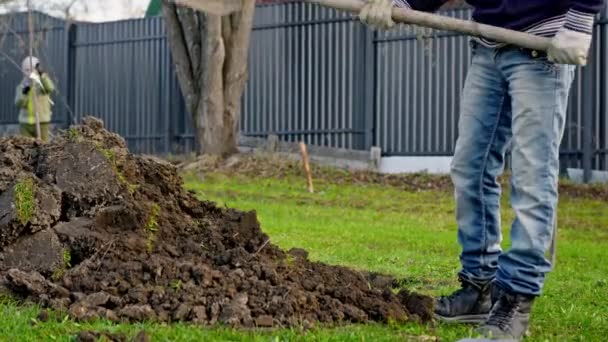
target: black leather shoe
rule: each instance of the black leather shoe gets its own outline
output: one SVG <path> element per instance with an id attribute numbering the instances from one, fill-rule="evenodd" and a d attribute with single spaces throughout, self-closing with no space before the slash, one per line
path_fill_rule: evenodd
<path id="1" fill-rule="evenodd" d="M 494 305 L 486 322 L 475 331 L 486 339 L 508 339 L 516 341 L 520 341 L 525 335 L 528 329 L 531 309 L 534 301 L 534 297 L 514 294 L 503 291 Z"/>
<path id="2" fill-rule="evenodd" d="M 434 317 L 442 321 L 458 323 L 482 323 L 487 319 L 492 306 L 492 283 L 480 284 L 467 281 L 461 278 L 460 281 L 463 287 L 448 296 L 438 298 L 435 303 Z"/>

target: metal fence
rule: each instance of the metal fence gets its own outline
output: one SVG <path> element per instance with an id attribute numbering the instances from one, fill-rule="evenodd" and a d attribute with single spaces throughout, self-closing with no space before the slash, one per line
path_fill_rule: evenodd
<path id="1" fill-rule="evenodd" d="M 172 153 L 172 138 L 180 132 L 175 126 L 177 122 L 187 116 L 184 109 L 179 105 L 182 101 L 176 79 L 173 74 L 169 48 L 165 37 L 162 17 L 134 20 L 98 24 L 85 24 L 73 26 L 70 41 L 73 55 L 70 64 L 74 69 L 71 84 L 70 102 L 77 118 L 87 115 L 101 116 L 109 129 L 119 133 L 123 136 L 133 151 L 151 153 Z"/>
<path id="2" fill-rule="evenodd" d="M 457 124 L 460 101 L 460 93 L 471 57 L 467 37 L 445 32 L 416 32 L 415 29 L 406 27 L 387 34 L 375 35 L 374 40 L 375 47 L 376 85 L 374 110 L 377 114 L 374 128 L 375 140 L 387 155 L 452 155 L 457 134 Z M 468 9 L 450 11 L 447 15 L 465 20 L 471 15 Z"/>
<path id="3" fill-rule="evenodd" d="M 460 93 L 470 60 L 467 36 L 447 32 L 429 32 L 425 40 L 416 39 L 421 35 L 411 28 L 401 27 L 385 34 L 374 33 L 345 14 L 301 2 L 257 6 L 250 55 L 250 76 L 243 101 L 241 127 L 242 135 L 264 137 L 272 133 L 286 140 L 340 148 L 365 150 L 378 145 L 386 156 L 452 155 L 456 138 Z M 124 136 L 133 151 L 145 153 L 183 153 L 193 149 L 193 133 L 173 69 L 162 18 L 151 18 L 99 24 L 75 24 L 68 27 L 62 22 L 38 14 L 36 20 L 39 36 L 41 57 L 59 83 L 57 121 L 67 123 L 87 115 L 102 117 L 108 127 Z M 608 170 L 608 122 L 606 115 L 608 71 L 601 61 L 608 59 L 608 12 L 603 14 L 597 24 L 591 65 L 579 71 L 573 88 L 566 131 L 562 147 L 562 167 L 580 167 Z M 14 122 L 16 115 L 13 104 L 14 88 L 20 77 L 17 69 L 6 60 L 0 60 L 0 125 Z M 25 51 L 18 41 L 25 34 L 24 17 L 13 16 L 10 30 L 0 33 L 0 50 L 20 61 Z M 469 18 L 470 10 L 456 9 L 442 14 L 460 18 Z"/>

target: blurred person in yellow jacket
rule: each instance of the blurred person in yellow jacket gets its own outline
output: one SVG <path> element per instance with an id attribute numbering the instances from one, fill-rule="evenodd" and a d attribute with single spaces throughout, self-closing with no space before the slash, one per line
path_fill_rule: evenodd
<path id="1" fill-rule="evenodd" d="M 52 116 L 52 109 L 53 103 L 51 99 L 51 94 L 55 91 L 55 86 L 47 73 L 43 71 L 39 60 L 35 57 L 31 56 L 24 59 L 22 63 L 22 71 L 24 75 L 24 79 L 20 82 L 16 89 L 15 103 L 19 109 L 19 115 L 20 131 L 23 136 L 36 137 L 36 118 L 35 111 L 37 111 L 39 118 L 41 135 L 41 139 L 46 142 L 49 137 L 50 124 Z"/>

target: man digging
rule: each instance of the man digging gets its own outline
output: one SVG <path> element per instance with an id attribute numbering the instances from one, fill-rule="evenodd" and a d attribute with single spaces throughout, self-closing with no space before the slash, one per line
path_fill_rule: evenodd
<path id="1" fill-rule="evenodd" d="M 55 86 L 48 74 L 44 72 L 38 58 L 31 56 L 27 56 L 22 63 L 22 70 L 24 77 L 22 81 L 17 85 L 16 90 L 15 103 L 19 110 L 19 114 L 18 118 L 20 125 L 20 131 L 23 136 L 37 138 L 36 123 L 36 113 L 39 117 L 41 140 L 47 142 L 49 138 L 50 125 L 52 117 L 52 104 L 51 95 L 55 90 Z"/>
<path id="2" fill-rule="evenodd" d="M 460 112 L 459 133 L 451 169 L 455 191 L 458 240 L 461 246 L 459 280 L 463 286 L 451 295 L 437 299 L 435 313 L 439 319 L 451 322 L 482 323 L 476 331 L 481 337 L 522 340 L 528 328 L 532 306 L 536 297 L 541 295 L 546 275 L 552 267 L 552 261 L 545 257 L 553 238 L 556 215 L 559 147 L 563 134 L 569 93 L 577 65 L 585 66 L 591 42 L 595 16 L 603 7 L 605 0 L 468 0 L 474 9 L 473 21 L 551 38 L 551 45 L 546 54 L 476 38 L 471 40 L 473 58 L 464 87 Z M 443 0 L 388 0 L 369 0 L 360 14 L 361 21 L 373 28 L 387 30 L 394 25 L 391 16 L 392 6 L 424 11 L 434 11 L 448 1 Z M 516 216 L 511 228 L 511 248 L 506 252 L 501 251 L 500 202 L 501 189 L 497 179 L 503 170 L 505 154 L 509 146 L 512 154 L 511 204 Z"/>

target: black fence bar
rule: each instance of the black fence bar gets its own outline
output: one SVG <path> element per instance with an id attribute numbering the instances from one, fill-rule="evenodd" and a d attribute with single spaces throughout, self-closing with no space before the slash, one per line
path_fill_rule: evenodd
<path id="1" fill-rule="evenodd" d="M 119 39 L 103 41 L 93 42 L 76 42 L 71 45 L 74 47 L 81 47 L 98 46 L 103 45 L 124 44 L 128 43 L 141 42 L 159 40 L 164 40 L 167 38 L 166 35 L 156 35 L 158 36 L 139 37 L 127 39 Z"/>
<path id="2" fill-rule="evenodd" d="M 367 131 L 362 131 L 347 129 L 334 129 L 330 130 L 307 130 L 285 131 L 275 131 L 253 132 L 241 132 L 245 136 L 263 137 L 271 135 L 285 136 L 294 135 L 307 135 L 311 134 L 315 135 L 324 134 L 365 134 Z"/>

